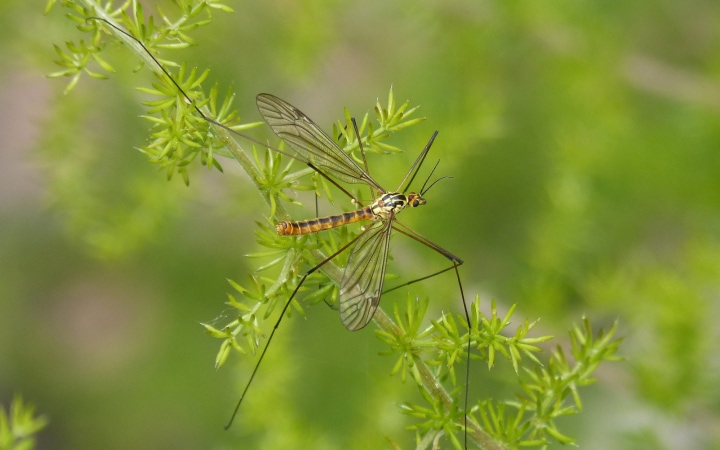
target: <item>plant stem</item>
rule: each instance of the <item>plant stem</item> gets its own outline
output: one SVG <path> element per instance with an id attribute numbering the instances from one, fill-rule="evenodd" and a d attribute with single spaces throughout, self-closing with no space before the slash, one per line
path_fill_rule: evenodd
<path id="1" fill-rule="evenodd" d="M 262 177 L 261 173 L 253 163 L 248 153 L 237 141 L 229 130 L 215 124 L 211 124 L 213 131 L 225 144 L 235 159 L 249 176 L 268 205 L 270 201 L 268 193 L 263 190 L 259 181 Z M 442 403 L 447 411 L 451 410 L 453 401 L 451 397 L 423 360 L 417 358 L 416 362 L 424 388 L 434 396 L 441 399 Z M 107 27 L 108 31 L 121 41 L 141 59 L 146 63 L 148 67 L 161 77 L 166 76 L 158 64 L 150 55 L 147 50 L 137 42 L 111 27 Z M 478 425 L 469 419 L 467 435 L 483 449 L 501 450 L 505 448 L 494 440 Z M 403 333 L 401 328 L 379 307 L 375 312 L 374 320 L 378 327 L 387 333 L 400 337 Z M 92 0 L 78 0 L 97 16 L 122 29 L 123 27 L 109 15 L 105 11 L 102 7 Z M 330 261 L 322 265 L 321 271 L 325 274 L 335 283 L 339 285 L 343 275 L 343 270 Z M 318 261 L 323 261 L 328 257 L 318 250 L 310 250 L 309 253 Z M 278 217 L 283 218 L 290 217 L 280 203 L 275 205 Z M 203 112 L 209 117 L 209 112 L 206 107 Z"/>

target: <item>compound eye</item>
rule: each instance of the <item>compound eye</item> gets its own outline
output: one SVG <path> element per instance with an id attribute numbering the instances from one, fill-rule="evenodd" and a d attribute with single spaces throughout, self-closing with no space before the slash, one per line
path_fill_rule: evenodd
<path id="1" fill-rule="evenodd" d="M 419 202 L 417 198 L 415 198 L 412 203 L 413 207 L 415 207 L 419 206 Z"/>

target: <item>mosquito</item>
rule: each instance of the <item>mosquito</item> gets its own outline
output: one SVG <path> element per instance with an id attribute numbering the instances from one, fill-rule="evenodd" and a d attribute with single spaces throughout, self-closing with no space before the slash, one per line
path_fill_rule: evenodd
<path id="1" fill-rule="evenodd" d="M 138 39 L 103 18 L 89 18 L 106 23 L 141 46 L 184 97 L 205 120 L 253 142 L 307 165 L 347 194 L 361 208 L 342 214 L 302 221 L 285 221 L 277 223 L 276 230 L 279 235 L 289 236 L 310 234 L 362 221 L 373 221 L 362 228 L 360 234 L 304 274 L 284 305 L 225 429 L 231 426 L 264 358 L 276 331 L 289 306 L 307 278 L 343 252 L 351 248 L 340 284 L 338 305 L 341 321 L 347 329 L 353 331 L 362 329 L 372 320 L 382 296 L 392 231 L 398 232 L 430 248 L 450 261 L 451 266 L 429 275 L 390 289 L 386 292 L 454 270 L 458 283 L 468 328 L 470 327 L 470 318 L 458 269 L 463 260 L 398 221 L 396 216 L 407 207 L 414 208 L 427 204 L 424 196 L 442 177 L 427 185 L 435 169 L 433 169 L 419 192 L 407 192 L 439 132 L 433 134 L 395 191 L 387 191 L 370 176 L 360 135 L 356 122 L 352 122 L 365 167 L 361 168 L 345 151 L 305 114 L 287 102 L 271 94 L 261 93 L 255 98 L 259 113 L 277 136 L 288 143 L 293 153 L 275 148 L 237 131 L 205 115 L 195 104 L 164 67 Z M 335 180 L 342 182 L 368 185 L 378 196 L 371 204 L 364 206 Z M 466 375 L 469 379 L 470 346 L 468 345 Z M 467 448 L 467 413 L 464 417 L 465 437 L 465 448 Z M 465 410 L 467 411 L 468 393 L 465 389 Z"/>

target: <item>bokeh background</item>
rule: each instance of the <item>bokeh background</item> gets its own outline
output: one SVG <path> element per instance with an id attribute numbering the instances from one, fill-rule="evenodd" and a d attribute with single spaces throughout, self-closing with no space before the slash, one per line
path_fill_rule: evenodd
<path id="1" fill-rule="evenodd" d="M 197 47 L 167 56 L 212 71 L 206 89 L 214 82 L 237 91 L 236 107 L 247 122 L 260 120 L 253 103 L 257 92 L 271 92 L 297 105 L 327 129 L 346 105 L 357 117 L 384 99 L 392 85 L 399 100 L 412 99 L 429 120 L 394 139 L 408 154 L 372 160 L 374 177 L 392 189 L 434 130 L 441 131 L 429 159 L 440 158 L 439 174 L 453 176 L 432 189 L 427 207 L 406 215 L 404 222 L 465 259 L 462 274 L 466 292 L 504 310 L 518 303 L 515 320 L 542 318 L 536 334 L 553 334 L 565 346 L 568 329 L 586 314 L 595 326 L 607 328 L 617 319 L 626 361 L 603 366 L 596 385 L 584 390 L 584 413 L 560 424 L 584 449 L 706 449 L 720 447 L 719 287 L 720 265 L 720 2 L 704 0 L 557 1 L 422 0 L 345 2 L 272 0 L 231 2 L 235 14 L 216 13 L 212 25 L 193 32 Z M 118 70 L 108 82 L 85 78 L 65 96 L 66 80 L 44 77 L 57 69 L 52 45 L 85 39 L 58 7 L 43 16 L 43 1 L 4 0 L 0 7 L 0 402 L 5 405 L 19 392 L 51 421 L 39 437 L 39 449 L 107 448 L 389 448 L 386 435 L 410 449 L 413 439 L 397 409 L 400 401 L 417 398 L 415 390 L 388 375 L 394 360 L 376 355 L 381 349 L 371 330 L 346 333 L 333 310 L 321 305 L 284 323 L 238 422 L 228 433 L 222 430 L 254 361 L 235 357 L 219 372 L 212 367 L 219 342 L 205 335 L 199 323 L 224 318 L 228 277 L 245 283 L 257 262 L 243 256 L 259 249 L 252 232 L 269 210 L 231 161 L 224 161 L 225 173 L 192 169 L 189 189 L 178 178 L 169 182 L 134 149 L 148 139 L 141 94 L 133 88 L 153 79 L 147 70 L 133 73 L 134 56 L 120 45 L 103 54 Z M 444 261 L 397 237 L 394 271 L 407 280 Z M 511 398 L 502 378 L 515 377 L 504 362 L 494 371 L 473 367 L 473 396 Z M 412 286 L 401 295 L 382 299 L 386 309 L 409 293 L 434 298 L 453 285 L 450 277 Z M 433 303 L 434 309 L 459 312 L 457 303 Z M 146 11 L 152 11 L 156 2 L 143 1 Z"/>

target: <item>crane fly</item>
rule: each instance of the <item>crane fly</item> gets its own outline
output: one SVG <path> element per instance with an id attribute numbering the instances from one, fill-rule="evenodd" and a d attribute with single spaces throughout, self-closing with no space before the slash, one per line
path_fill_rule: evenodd
<path id="1" fill-rule="evenodd" d="M 360 234 L 327 258 L 306 272 L 302 277 L 284 306 L 226 428 L 232 423 L 284 314 L 307 277 L 348 248 L 352 247 L 341 281 L 338 305 L 342 323 L 349 330 L 358 330 L 366 326 L 372 318 L 378 306 L 383 290 L 391 233 L 395 230 L 427 246 L 452 262 L 450 267 L 405 284 L 400 287 L 455 269 L 468 327 L 470 330 L 470 321 L 458 269 L 464 261 L 418 233 L 403 225 L 395 217 L 406 207 L 412 208 L 427 204 L 423 196 L 435 183 L 427 186 L 431 173 L 419 193 L 405 193 L 409 187 L 428 153 L 438 133 L 434 133 L 401 182 L 396 192 L 388 192 L 379 184 L 306 115 L 294 106 L 270 94 L 259 94 L 256 99 L 259 112 L 277 136 L 289 144 L 296 154 L 290 157 L 308 165 L 352 197 L 349 193 L 329 177 L 350 183 L 364 183 L 379 194 L 378 198 L 369 205 L 356 210 L 337 215 L 297 222 L 287 221 L 280 222 L 275 226 L 279 235 L 302 235 L 321 231 L 361 221 L 372 220 L 372 224 L 363 228 Z M 352 121 L 364 162 L 365 157 L 357 124 Z M 470 346 L 468 346 L 468 363 L 465 375 L 469 375 L 469 356 Z M 464 415 L 465 434 L 467 432 L 467 416 Z M 467 411 L 467 388 L 465 394 L 465 408 Z M 353 203 L 360 204 L 354 197 Z"/>
<path id="2" fill-rule="evenodd" d="M 363 227 L 359 235 L 305 273 L 284 305 L 225 429 L 230 427 L 268 349 L 274 335 L 289 306 L 308 276 L 352 246 L 341 281 L 338 305 L 343 325 L 349 330 L 359 330 L 367 325 L 377 310 L 383 290 L 391 234 L 394 230 L 423 244 L 448 259 L 452 266 L 393 288 L 386 292 L 453 270 L 456 275 L 469 331 L 470 319 L 458 270 L 463 261 L 451 253 L 398 221 L 395 217 L 406 207 L 413 208 L 427 204 L 423 196 L 438 180 L 426 187 L 432 172 L 419 193 L 406 193 L 437 135 L 436 131 L 415 161 L 395 192 L 388 192 L 369 175 L 361 138 L 354 118 L 352 122 L 365 165 L 365 171 L 332 139 L 306 115 L 290 104 L 270 94 L 259 94 L 256 98 L 259 113 L 277 136 L 289 144 L 294 153 L 278 149 L 235 130 L 205 115 L 170 74 L 141 41 L 104 18 L 95 17 L 87 19 L 102 21 L 142 47 L 188 102 L 206 121 L 271 150 L 306 164 L 353 199 L 354 205 L 360 203 L 332 178 L 348 183 L 368 185 L 378 196 L 371 204 L 343 214 L 297 222 L 289 221 L 279 222 L 276 226 L 277 234 L 290 236 L 309 234 L 361 221 L 373 221 L 370 225 Z M 467 448 L 467 414 L 464 415 L 465 448 Z M 469 377 L 470 344 L 467 353 L 466 379 Z M 468 393 L 465 389 L 465 410 L 467 411 Z"/>
<path id="3" fill-rule="evenodd" d="M 307 116 L 292 105 L 270 94 L 259 94 L 256 99 L 260 114 L 278 137 L 286 141 L 297 154 L 298 158 L 321 173 L 351 183 L 363 183 L 368 185 L 380 195 L 372 204 L 343 214 L 297 222 L 280 222 L 275 226 L 279 235 L 300 235 L 313 233 L 361 221 L 373 220 L 373 224 L 364 228 L 354 242 L 340 285 L 339 308 L 342 323 L 348 330 L 358 330 L 366 326 L 372 318 L 379 303 L 384 283 L 391 232 L 396 226 L 403 227 L 402 232 L 437 251 L 450 260 L 455 268 L 463 263 L 461 259 L 397 222 L 395 216 L 407 207 L 416 207 L 426 204 L 423 194 L 432 186 L 422 188 L 420 193 L 404 193 L 426 156 L 437 134 L 433 135 L 395 192 L 388 192 L 383 188 Z M 362 141 L 358 138 L 359 145 L 362 152 Z M 409 177 L 408 185 L 400 191 Z"/>

